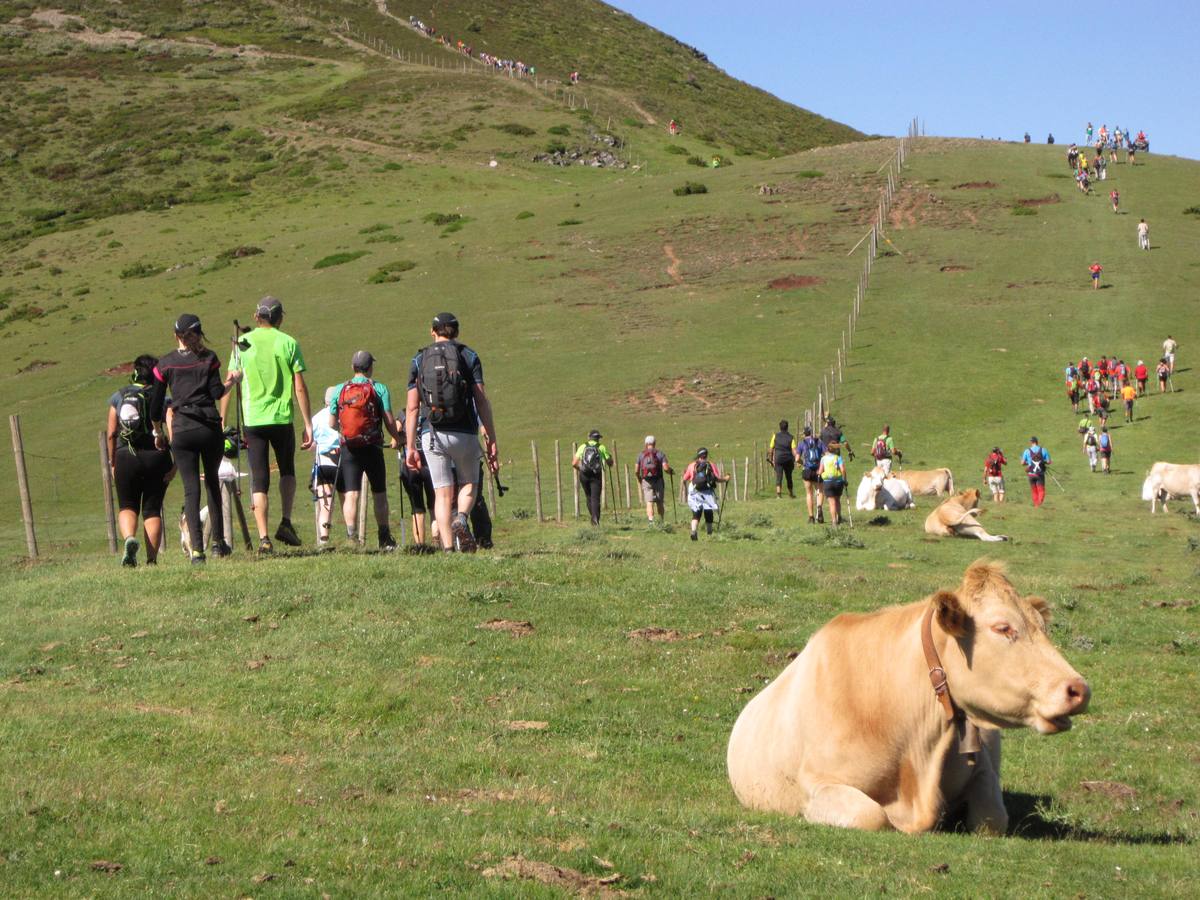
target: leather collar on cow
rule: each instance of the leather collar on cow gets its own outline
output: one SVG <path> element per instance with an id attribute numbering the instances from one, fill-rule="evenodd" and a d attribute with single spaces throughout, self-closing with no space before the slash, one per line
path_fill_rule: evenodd
<path id="1" fill-rule="evenodd" d="M 946 673 L 942 665 L 933 641 L 932 632 L 932 621 L 934 613 L 934 606 L 931 602 L 925 611 L 921 624 L 921 643 L 931 682 L 935 694 L 945 713 L 946 721 L 954 723 L 958 736 L 958 751 L 967 757 L 966 762 L 972 767 L 976 762 L 976 755 L 981 749 L 978 727 L 966 717 L 965 713 L 955 705 L 949 690 Z"/>

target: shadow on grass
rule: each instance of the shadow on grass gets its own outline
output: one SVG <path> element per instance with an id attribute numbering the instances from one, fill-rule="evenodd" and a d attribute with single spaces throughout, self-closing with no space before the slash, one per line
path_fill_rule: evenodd
<path id="1" fill-rule="evenodd" d="M 1126 833 L 1114 831 L 1098 831 L 1073 825 L 1055 817 L 1053 811 L 1053 798 L 1048 795 L 1006 791 L 1003 796 L 1010 818 L 1008 836 L 1036 840 L 1064 840 L 1133 845 L 1186 845 L 1192 843 L 1186 836 L 1164 832 L 1148 832 Z"/>

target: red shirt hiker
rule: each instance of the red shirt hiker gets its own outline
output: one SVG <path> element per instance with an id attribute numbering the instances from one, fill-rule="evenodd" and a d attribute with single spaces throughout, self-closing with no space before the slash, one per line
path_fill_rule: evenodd
<path id="1" fill-rule="evenodd" d="M 1100 285 L 1100 276 L 1103 268 L 1098 262 L 1092 264 L 1089 269 L 1091 276 L 1094 288 L 1098 289 Z"/>

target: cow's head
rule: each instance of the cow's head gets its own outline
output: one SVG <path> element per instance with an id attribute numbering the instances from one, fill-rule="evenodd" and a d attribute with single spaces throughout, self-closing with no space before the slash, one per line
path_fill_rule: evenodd
<path id="1" fill-rule="evenodd" d="M 979 505 L 981 493 L 978 487 L 959 491 L 954 497 L 954 501 L 959 504 L 965 509 L 976 509 Z M 972 570 L 968 569 L 968 574 Z"/>
<path id="2" fill-rule="evenodd" d="M 979 560 L 969 567 L 957 591 L 940 591 L 932 597 L 937 625 L 951 638 L 942 659 L 953 700 L 977 723 L 997 727 L 1031 727 L 1046 735 L 1070 729 L 1072 716 L 1087 710 L 1091 688 L 1049 641 L 1047 630 L 1050 614 L 1046 600 L 1036 596 L 1020 597 L 1000 564 Z"/>

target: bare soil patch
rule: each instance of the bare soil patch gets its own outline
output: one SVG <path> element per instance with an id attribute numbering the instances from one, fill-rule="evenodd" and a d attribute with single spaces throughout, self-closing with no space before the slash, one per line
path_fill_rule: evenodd
<path id="1" fill-rule="evenodd" d="M 969 182 L 958 184 L 953 186 L 953 189 L 990 189 L 998 187 L 999 185 L 990 181 L 983 181 L 981 182 Z"/>
<path id="2" fill-rule="evenodd" d="M 475 626 L 479 629 L 505 632 L 515 637 L 527 636 L 534 633 L 534 627 L 530 621 L 518 621 L 502 619 L 493 619 Z"/>
<path id="3" fill-rule="evenodd" d="M 133 364 L 131 360 L 130 362 L 122 363 L 104 370 L 99 374 L 106 376 L 127 375 L 133 373 Z"/>
<path id="4" fill-rule="evenodd" d="M 963 265 L 947 265 L 940 267 L 940 272 L 958 272 L 969 271 L 970 267 Z"/>
<path id="5" fill-rule="evenodd" d="M 667 378 L 617 399 L 616 404 L 627 404 L 635 409 L 650 408 L 673 414 L 696 414 L 733 405 L 740 408 L 750 405 L 759 399 L 763 382 L 751 376 L 718 369 L 689 376 Z"/>
<path id="6" fill-rule="evenodd" d="M 1018 205 L 1024 207 L 1036 207 L 1040 206 L 1060 203 L 1061 199 L 1060 195 L 1056 193 L 1038 198 L 1033 198 L 1021 199 L 1017 201 Z"/>
<path id="7" fill-rule="evenodd" d="M 545 721 L 527 720 L 515 720 L 507 722 L 508 731 L 539 731 L 547 729 L 549 723 Z"/>
<path id="8" fill-rule="evenodd" d="M 37 371 L 56 366 L 59 362 L 48 360 L 34 360 L 22 368 L 18 369 L 17 374 L 23 374 Z"/>
<path id="9" fill-rule="evenodd" d="M 825 283 L 824 279 L 818 276 L 787 275 L 779 278 L 774 279 L 768 283 L 768 288 L 775 290 L 785 290 L 815 286 L 821 285 Z"/>
<path id="10" fill-rule="evenodd" d="M 627 637 L 631 640 L 641 640 L 653 642 L 673 642 L 683 640 L 685 636 L 677 630 L 651 626 L 636 629 L 627 633 Z"/>
<path id="11" fill-rule="evenodd" d="M 1087 792 L 1099 794 L 1116 801 L 1128 801 L 1136 797 L 1137 793 L 1135 789 L 1124 783 L 1112 781 L 1082 781 L 1079 786 Z"/>
<path id="12" fill-rule="evenodd" d="M 504 880 L 528 880 L 569 892 L 586 896 L 613 896 L 617 894 L 610 886 L 620 881 L 623 876 L 617 872 L 604 876 L 589 876 L 577 870 L 548 863 L 527 859 L 518 854 L 506 858 L 498 865 L 484 869 L 481 874 L 486 878 L 498 878 Z"/>

